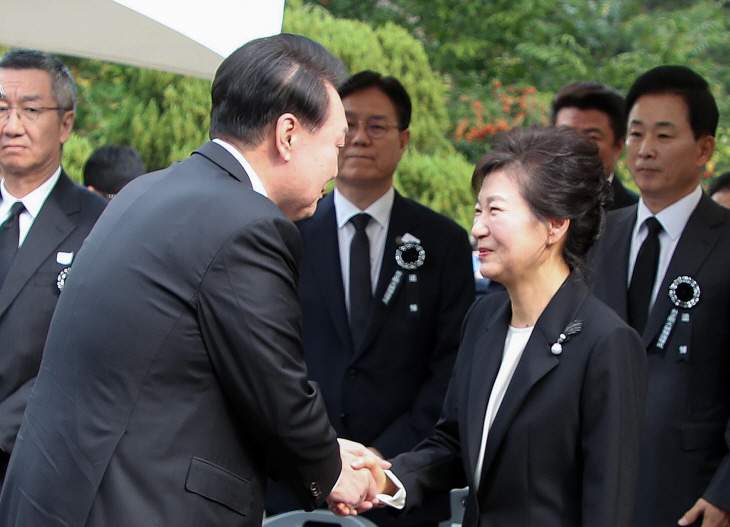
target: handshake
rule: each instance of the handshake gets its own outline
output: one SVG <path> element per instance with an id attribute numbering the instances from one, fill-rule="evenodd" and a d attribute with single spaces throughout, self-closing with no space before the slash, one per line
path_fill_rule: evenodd
<path id="1" fill-rule="evenodd" d="M 343 439 L 338 439 L 342 461 L 342 471 L 339 479 L 327 499 L 331 511 L 340 516 L 353 515 L 366 511 L 376 506 L 383 506 L 376 496 L 383 493 L 393 494 L 397 489 L 385 474 L 384 469 L 390 468 L 390 463 L 379 457 L 375 453 L 359 443 Z"/>

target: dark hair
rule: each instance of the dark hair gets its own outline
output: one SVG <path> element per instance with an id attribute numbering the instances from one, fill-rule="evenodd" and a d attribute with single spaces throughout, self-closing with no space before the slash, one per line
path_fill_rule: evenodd
<path id="1" fill-rule="evenodd" d="M 595 143 L 582 133 L 567 127 L 514 129 L 498 138 L 492 150 L 479 161 L 472 176 L 473 192 L 478 193 L 484 179 L 492 172 L 503 169 L 513 170 L 522 195 L 533 213 L 541 221 L 556 218 L 570 220 L 563 248 L 563 257 L 571 270 L 586 271 L 585 255 L 603 230 L 607 206 L 611 197 L 611 186 L 604 174 L 603 165 Z"/>
<path id="2" fill-rule="evenodd" d="M 137 151 L 132 146 L 107 144 L 94 151 L 84 165 L 83 174 L 84 185 L 93 186 L 95 190 L 105 194 L 116 194 L 131 180 L 145 173 L 145 165 Z"/>
<path id="3" fill-rule="evenodd" d="M 219 67 L 213 82 L 211 95 L 212 101 L 210 138 L 234 138 L 250 146 L 255 146 L 261 142 L 270 128 L 282 114 L 290 112 L 312 131 L 318 130 L 329 116 L 329 96 L 327 92 L 327 82 L 337 89 L 344 75 L 344 68 L 341 61 L 335 57 L 321 45 L 303 36 L 288 34 L 281 34 L 250 41 L 232 53 Z"/>
<path id="4" fill-rule="evenodd" d="M 43 51 L 27 49 L 15 49 L 8 52 L 0 58 L 0 69 L 28 70 L 32 69 L 46 71 L 50 75 L 52 95 L 57 105 L 65 110 L 75 110 L 77 99 L 76 84 L 70 71 L 59 58 Z"/>
<path id="5" fill-rule="evenodd" d="M 398 121 L 398 127 L 400 131 L 405 130 L 409 127 L 412 110 L 412 106 L 410 97 L 403 85 L 396 78 L 389 76 L 384 76 L 376 72 L 369 70 L 365 70 L 352 76 L 343 83 L 338 92 L 343 100 L 349 95 L 355 92 L 374 87 L 383 92 L 393 103 L 396 109 Z"/>
<path id="6" fill-rule="evenodd" d="M 626 115 L 628 116 L 634 104 L 641 96 L 655 94 L 664 94 L 669 93 L 681 96 L 685 101 L 689 110 L 690 125 L 693 131 L 695 140 L 707 135 L 715 137 L 719 117 L 719 112 L 714 98 L 705 79 L 691 69 L 684 66 L 670 65 L 665 65 L 651 69 L 637 78 L 630 88 L 626 98 Z"/>
<path id="7" fill-rule="evenodd" d="M 626 136 L 626 116 L 624 108 L 624 99 L 618 92 L 611 88 L 595 81 L 583 81 L 567 85 L 559 90 L 551 104 L 550 125 L 555 126 L 558 112 L 564 108 L 576 108 L 580 110 L 595 109 L 607 115 L 609 119 L 609 123 L 614 135 L 614 146 L 620 145 Z"/>
<path id="8" fill-rule="evenodd" d="M 711 196 L 718 192 L 722 190 L 730 189 L 730 171 L 723 173 L 712 180 L 709 186 L 708 191 L 709 196 Z"/>

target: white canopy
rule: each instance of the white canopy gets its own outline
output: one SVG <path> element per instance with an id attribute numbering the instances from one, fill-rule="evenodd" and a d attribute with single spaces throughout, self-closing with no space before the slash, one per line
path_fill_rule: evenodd
<path id="1" fill-rule="evenodd" d="M 211 79 L 222 59 L 249 40 L 280 33 L 283 19 L 284 0 L 212 0 L 208 1 L 176 0 L 0 0 L 0 10 L 3 22 L 0 31 L 0 45 L 40 49 L 54 53 L 92 58 Z"/>

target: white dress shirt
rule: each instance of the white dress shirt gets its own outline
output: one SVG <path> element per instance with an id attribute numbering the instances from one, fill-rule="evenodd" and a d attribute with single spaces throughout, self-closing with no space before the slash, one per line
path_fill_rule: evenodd
<path id="1" fill-rule="evenodd" d="M 6 222 L 13 204 L 17 201 L 21 201 L 26 209 L 19 216 L 19 247 L 22 245 L 34 221 L 58 180 L 61 172 L 60 165 L 51 177 L 50 177 L 37 188 L 22 198 L 18 199 L 10 194 L 5 185 L 5 179 L 0 184 L 0 195 L 2 199 L 0 202 L 0 224 Z"/>
<path id="2" fill-rule="evenodd" d="M 269 197 L 263 184 L 253 168 L 243 155 L 243 154 L 230 144 L 220 139 L 216 138 L 211 141 L 221 146 L 225 149 L 240 163 L 250 180 L 254 191 L 266 197 Z"/>
<path id="3" fill-rule="evenodd" d="M 504 345 L 502 362 L 490 394 L 485 416 L 479 454 L 475 471 L 474 484 L 475 488 L 479 487 L 484 458 L 489 432 L 520 360 L 535 326 L 524 328 L 516 328 L 510 325 L 507 334 Z"/>
<path id="4" fill-rule="evenodd" d="M 630 250 L 627 288 L 630 284 L 637 256 L 643 242 L 648 234 L 648 228 L 644 223 L 648 217 L 655 216 L 664 229 L 659 233 L 660 253 L 658 267 L 650 304 L 650 309 L 656 299 L 664 277 L 681 235 L 692 213 L 698 205 L 703 193 L 702 189 L 699 185 L 691 193 L 654 215 L 641 198 L 639 201 L 637 211 L 637 220 L 633 230 Z"/>
<path id="5" fill-rule="evenodd" d="M 503 349 L 503 358 L 489 398 L 484 421 L 479 453 L 475 470 L 474 487 L 479 487 L 484 458 L 489 432 L 527 344 L 533 331 L 534 327 L 520 328 L 509 326 Z M 399 490 L 392 496 L 383 494 L 377 496 L 380 501 L 389 506 L 400 509 L 405 506 L 407 495 L 406 491 L 402 484 L 392 472 L 385 471 L 389 478 Z"/>
<path id="6" fill-rule="evenodd" d="M 368 213 L 372 218 L 365 229 L 369 239 L 371 283 L 373 293 L 375 292 L 382 265 L 386 239 L 395 192 L 392 186 L 386 193 L 375 201 L 365 210 L 360 209 L 346 198 L 335 188 L 334 195 L 334 202 L 336 217 L 341 268 L 345 297 L 345 305 L 349 307 L 350 246 L 355 233 L 355 227 L 349 220 L 355 215 L 362 213 Z"/>

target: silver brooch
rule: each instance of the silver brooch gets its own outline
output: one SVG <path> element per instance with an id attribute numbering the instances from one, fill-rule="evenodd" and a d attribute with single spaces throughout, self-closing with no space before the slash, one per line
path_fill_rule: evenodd
<path id="1" fill-rule="evenodd" d="M 57 286 L 60 292 L 61 291 L 62 291 L 65 285 L 66 280 L 68 276 L 69 272 L 71 268 L 69 267 L 65 267 L 59 274 L 57 278 Z"/>
<path id="2" fill-rule="evenodd" d="M 562 343 L 566 342 L 569 338 L 569 337 L 578 333 L 583 330 L 583 322 L 580 320 L 575 320 L 567 325 L 564 330 L 559 336 L 556 342 L 551 347 L 551 351 L 555 356 L 562 354 Z"/>
<path id="3" fill-rule="evenodd" d="M 402 269 L 410 271 L 417 269 L 422 266 L 425 260 L 425 251 L 420 244 L 413 242 L 405 242 L 397 248 L 395 258 L 397 263 Z"/>
<path id="4" fill-rule="evenodd" d="M 673 280 L 669 288 L 669 296 L 675 306 L 685 309 L 689 309 L 693 307 L 699 302 L 700 296 L 700 287 L 696 280 L 688 276 L 679 276 Z"/>

